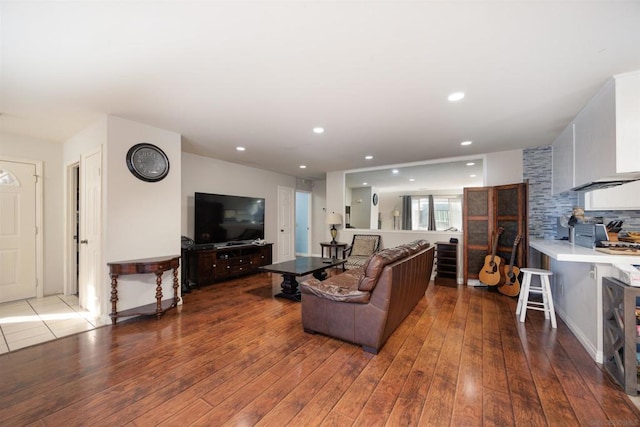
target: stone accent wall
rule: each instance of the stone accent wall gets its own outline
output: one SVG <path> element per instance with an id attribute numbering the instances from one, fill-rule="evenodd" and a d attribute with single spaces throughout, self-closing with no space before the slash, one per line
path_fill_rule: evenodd
<path id="1" fill-rule="evenodd" d="M 529 182 L 529 239 L 543 238 L 552 239 L 556 237 L 557 218 L 562 215 L 570 215 L 574 206 L 580 206 L 579 192 L 568 192 L 557 195 L 552 195 L 552 146 L 542 146 L 523 150 L 523 178 Z M 614 219 L 621 219 L 625 221 L 624 228 L 640 230 L 640 211 L 587 211 L 584 216 L 591 217 L 602 217 L 605 224 Z"/>
<path id="2" fill-rule="evenodd" d="M 543 146 L 523 150 L 523 178 L 529 182 L 529 239 L 535 239 L 544 238 L 553 239 L 556 235 L 557 218 L 562 215 L 571 214 L 573 207 L 578 205 L 578 193 L 572 192 L 563 193 L 559 195 L 552 196 L 552 146 Z"/>

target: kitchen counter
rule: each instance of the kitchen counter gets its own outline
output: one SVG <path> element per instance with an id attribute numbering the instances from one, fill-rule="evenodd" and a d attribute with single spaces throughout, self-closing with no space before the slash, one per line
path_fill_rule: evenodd
<path id="1" fill-rule="evenodd" d="M 640 254 L 636 256 L 626 255 L 616 255 L 608 254 L 592 249 L 569 243 L 567 240 L 556 240 L 539 239 L 530 241 L 530 247 L 531 247 L 557 261 L 583 262 L 590 263 L 613 264 L 621 263 L 626 264 L 636 264 L 640 263 Z"/>
<path id="2" fill-rule="evenodd" d="M 547 268 L 554 273 L 551 277 L 553 298 L 556 312 L 574 334 L 596 362 L 603 363 L 603 323 L 602 300 L 602 278 L 612 276 L 612 264 L 640 264 L 640 256 L 608 254 L 561 240 L 545 240 L 530 240 L 530 261 L 533 267 Z M 535 251 L 543 255 L 539 260 L 541 265 L 536 265 Z"/>

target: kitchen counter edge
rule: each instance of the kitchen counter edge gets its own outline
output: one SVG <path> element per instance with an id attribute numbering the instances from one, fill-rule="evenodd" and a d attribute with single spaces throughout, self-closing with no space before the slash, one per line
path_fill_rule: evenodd
<path id="1" fill-rule="evenodd" d="M 530 247 L 558 261 L 597 263 L 610 264 L 640 264 L 640 255 L 636 256 L 624 255 L 612 255 L 604 253 L 588 248 L 572 244 L 567 241 L 559 240 L 536 239 L 529 242 Z"/>

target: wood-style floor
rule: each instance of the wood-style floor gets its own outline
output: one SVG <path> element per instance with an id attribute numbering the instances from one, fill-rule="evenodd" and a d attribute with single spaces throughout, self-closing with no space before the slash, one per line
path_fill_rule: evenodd
<path id="1" fill-rule="evenodd" d="M 377 356 L 365 353 L 360 347 L 319 335 L 308 335 L 301 330 L 300 304 L 272 297 L 272 288 L 278 288 L 279 276 L 263 273 L 207 287 L 184 296 L 185 305 L 160 319 L 142 318 L 53 341 L 0 356 L 0 426 L 29 425 L 69 426 L 166 425 L 221 425 L 310 426 L 314 425 L 467 426 L 481 425 L 558 426 L 581 426 L 640 425 L 640 412 L 591 358 L 561 320 L 554 331 L 540 312 L 532 312 L 524 325 L 515 321 L 515 300 L 483 289 L 430 286 L 426 296 L 400 326 Z"/>

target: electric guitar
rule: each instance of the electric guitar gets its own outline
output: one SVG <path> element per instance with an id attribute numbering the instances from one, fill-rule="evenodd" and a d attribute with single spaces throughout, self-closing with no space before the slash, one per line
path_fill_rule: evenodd
<path id="1" fill-rule="evenodd" d="M 520 271 L 518 267 L 514 265 L 516 250 L 522 236 L 517 235 L 514 241 L 509 266 L 503 266 L 503 284 L 498 287 L 498 291 L 503 294 L 512 297 L 517 296 L 520 291 L 520 285 L 518 277 Z"/>
<path id="2" fill-rule="evenodd" d="M 487 255 L 483 266 L 479 274 L 479 281 L 485 285 L 494 286 L 499 284 L 501 278 L 500 265 L 502 262 L 502 258 L 496 255 L 497 246 L 499 237 L 504 230 L 501 226 L 495 233 L 493 243 L 491 255 Z"/>

